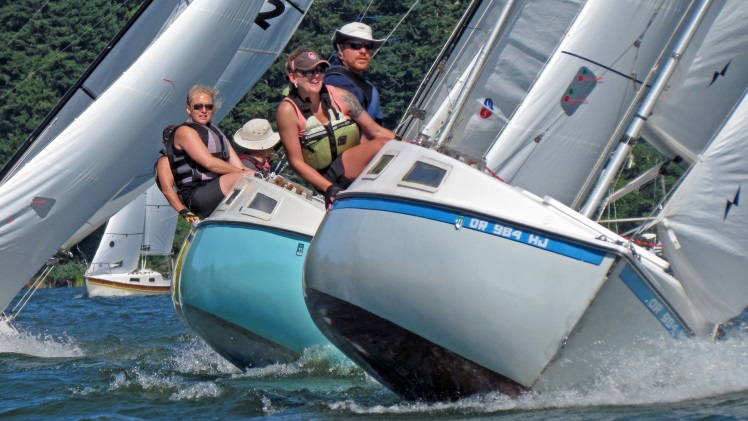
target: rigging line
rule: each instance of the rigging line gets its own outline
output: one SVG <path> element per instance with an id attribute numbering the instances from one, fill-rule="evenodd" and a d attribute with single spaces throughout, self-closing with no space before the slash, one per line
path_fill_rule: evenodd
<path id="1" fill-rule="evenodd" d="M 643 84 L 644 82 L 623 73 L 611 67 L 595 61 L 591 59 L 585 57 L 568 51 L 562 51 L 562 54 L 566 54 L 580 59 L 589 63 L 591 63 L 625 78 L 638 83 Z M 651 87 L 651 85 L 646 85 L 647 87 Z"/>
<path id="2" fill-rule="evenodd" d="M 356 21 L 361 22 L 366 16 L 370 7 L 373 2 L 373 0 L 369 0 L 369 2 L 366 6 L 363 12 L 358 15 L 357 14 Z"/>
<path id="3" fill-rule="evenodd" d="M 384 40 L 385 44 L 387 41 L 404 20 L 411 12 L 415 7 L 415 6 L 419 4 L 420 0 L 416 0 L 410 8 L 403 16 L 400 20 L 393 28 Z M 377 54 L 379 50 L 376 50 L 372 56 L 372 60 L 376 54 Z"/>
<path id="4" fill-rule="evenodd" d="M 47 66 L 59 58 L 63 52 L 67 51 L 67 50 L 96 28 L 107 18 L 123 7 L 125 6 L 121 4 L 114 7 L 108 14 L 104 16 L 87 30 L 81 33 L 79 37 L 72 41 L 57 53 L 58 54 L 48 60 L 34 70 L 29 73 L 26 78 L 25 78 L 6 92 L 0 95 L 0 100 L 2 100 L 12 93 L 20 86 L 34 76 L 35 76 L 38 71 Z"/>
<path id="5" fill-rule="evenodd" d="M 50 1 L 51 0 L 47 0 L 46 4 L 45 2 L 41 7 L 39 7 L 32 17 L 25 23 L 23 27 L 19 29 L 10 41 L 1 49 L 0 50 L 0 54 L 5 51 L 6 48 L 13 43 L 13 42 L 18 36 L 35 18 Z"/>

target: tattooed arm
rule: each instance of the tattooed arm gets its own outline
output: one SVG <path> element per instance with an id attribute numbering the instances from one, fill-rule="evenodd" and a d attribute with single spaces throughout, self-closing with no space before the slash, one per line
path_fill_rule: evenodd
<path id="1" fill-rule="evenodd" d="M 337 89 L 338 96 L 342 99 L 343 104 L 341 104 L 344 113 L 353 119 L 359 126 L 368 139 L 383 138 L 392 139 L 396 138 L 394 132 L 379 125 L 373 119 L 363 108 L 357 98 L 351 92 L 341 89 Z"/>

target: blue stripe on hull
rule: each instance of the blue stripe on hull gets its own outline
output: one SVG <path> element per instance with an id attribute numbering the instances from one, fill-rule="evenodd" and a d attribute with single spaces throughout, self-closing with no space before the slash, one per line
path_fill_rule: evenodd
<path id="1" fill-rule="evenodd" d="M 207 223 L 198 227 L 180 273 L 181 302 L 223 319 L 259 336 L 299 353 L 311 346 L 329 343 L 312 321 L 303 298 L 302 281 L 302 269 L 305 256 L 311 239 L 303 236 L 250 225 Z"/>
<path id="2" fill-rule="evenodd" d="M 336 202 L 334 209 L 354 209 L 373 210 L 391 212 L 419 217 L 454 225 L 459 229 L 465 228 L 504 238 L 596 265 L 600 265 L 607 252 L 548 237 L 507 224 L 458 213 L 453 211 L 426 205 L 375 198 L 352 197 L 354 198 L 342 198 Z"/>
<path id="3" fill-rule="evenodd" d="M 678 317 L 654 291 L 651 287 L 632 267 L 627 265 L 621 272 L 619 276 L 628 287 L 674 338 L 678 338 L 682 335 L 692 336 L 690 330 L 684 327 Z"/>

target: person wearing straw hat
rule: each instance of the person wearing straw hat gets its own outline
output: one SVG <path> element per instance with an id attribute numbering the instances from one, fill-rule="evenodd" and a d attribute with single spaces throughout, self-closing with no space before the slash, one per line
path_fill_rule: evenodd
<path id="1" fill-rule="evenodd" d="M 280 135 L 276 132 L 274 132 L 268 120 L 264 119 L 252 119 L 245 123 L 234 135 L 233 141 L 243 150 L 239 157 L 245 166 L 261 173 L 266 177 L 270 172 L 271 167 L 270 162 L 274 152 L 274 148 L 280 141 Z"/>
<path id="2" fill-rule="evenodd" d="M 332 38 L 333 45 L 337 53 L 331 58 L 330 65 L 325 74 L 324 81 L 326 85 L 342 88 L 354 94 L 370 116 L 381 126 L 383 119 L 383 114 L 381 110 L 379 93 L 374 85 L 363 77 L 363 73 L 369 68 L 373 54 L 377 50 L 384 44 L 385 40 L 373 38 L 372 31 L 369 26 L 360 22 L 352 22 L 336 30 Z"/>

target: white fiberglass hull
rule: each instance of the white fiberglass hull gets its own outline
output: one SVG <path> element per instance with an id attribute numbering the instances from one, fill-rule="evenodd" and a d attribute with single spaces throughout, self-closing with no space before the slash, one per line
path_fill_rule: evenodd
<path id="1" fill-rule="evenodd" d="M 692 313 L 679 285 L 662 271 L 656 258 L 639 260 L 630 249 L 615 243 L 621 238 L 581 218 L 572 216 L 569 209 L 549 199 L 545 201 L 502 183 L 458 161 L 417 146 L 390 141 L 367 170 L 339 199 L 320 227 L 312 243 L 304 270 L 305 297 L 313 319 L 332 343 L 389 388 L 409 399 L 440 400 L 499 390 L 513 396 L 529 388 L 546 388 L 589 380 L 598 367 L 586 362 L 597 352 L 625 347 L 638 338 L 668 338 L 705 332 L 707 328 L 700 316 Z"/>
<path id="2" fill-rule="evenodd" d="M 301 284 L 303 263 L 313 236 L 325 213 L 323 202 L 311 198 L 311 192 L 279 177 L 273 183 L 245 176 L 211 216 L 194 228 L 183 247 L 178 260 L 172 297 L 176 310 L 186 325 L 217 352 L 240 369 L 289 362 L 299 358 L 306 348 L 331 345 L 315 325 L 306 308 Z"/>
<path id="3" fill-rule="evenodd" d="M 162 294 L 168 293 L 170 290 L 171 279 L 164 279 L 160 273 L 147 269 L 144 270 L 137 270 L 129 273 L 113 274 L 89 274 L 85 278 L 87 293 L 89 297 L 135 296 Z"/>

